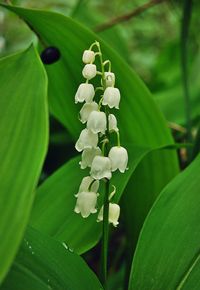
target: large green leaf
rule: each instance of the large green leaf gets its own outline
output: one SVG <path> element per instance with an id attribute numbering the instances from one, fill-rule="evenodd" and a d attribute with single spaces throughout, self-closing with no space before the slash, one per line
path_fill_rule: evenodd
<path id="1" fill-rule="evenodd" d="M 35 202 L 32 213 L 30 222 L 32 226 L 52 236 L 61 241 L 65 241 L 73 250 L 79 253 L 84 252 L 93 246 L 98 242 L 101 232 L 101 224 L 96 222 L 97 216 L 96 214 L 84 220 L 81 216 L 74 213 L 74 209 L 76 201 L 75 195 L 77 192 L 82 178 L 87 175 L 87 171 L 80 169 L 79 162 L 79 157 L 73 159 L 67 163 L 44 182 L 38 189 Z M 149 150 L 149 148 L 134 147 L 130 155 L 129 170 L 119 178 L 119 174 L 116 174 L 112 180 L 112 182 L 117 188 L 117 200 L 119 200 L 125 186 L 133 171 L 141 159 Z M 103 188 L 99 191 L 102 193 Z"/>
<path id="2" fill-rule="evenodd" d="M 81 126 L 77 119 L 78 111 L 80 107 L 74 105 L 74 95 L 78 86 L 83 80 L 81 76 L 83 65 L 81 62 L 81 57 L 84 49 L 88 48 L 95 39 L 100 41 L 105 58 L 109 58 L 112 62 L 112 68 L 116 75 L 116 86 L 121 90 L 122 100 L 120 106 L 120 110 L 117 114 L 122 142 L 130 143 L 136 145 L 146 146 L 153 149 L 173 142 L 165 121 L 161 113 L 155 104 L 148 90 L 143 83 L 133 71 L 123 60 L 118 54 L 96 35 L 76 22 L 71 19 L 59 14 L 50 12 L 18 8 L 13 6 L 8 8 L 13 11 L 31 25 L 31 26 L 47 44 L 57 46 L 61 52 L 61 60 L 55 64 L 50 66 L 46 66 L 49 79 L 49 98 L 51 111 L 57 119 L 66 126 L 74 138 L 77 138 L 81 129 Z M 143 197 L 143 203 L 139 205 L 142 209 L 141 223 L 156 196 L 167 182 L 176 174 L 178 170 L 176 154 L 173 152 L 162 152 L 153 153 L 144 160 L 136 172 L 136 178 L 132 179 L 138 182 L 132 186 L 131 182 L 128 188 L 127 203 L 131 208 L 128 219 L 134 221 L 132 214 L 138 208 L 138 203 L 133 201 L 132 197 L 135 196 L 138 198 Z M 148 189 L 149 199 L 145 198 Z"/>
<path id="3" fill-rule="evenodd" d="M 1 162 L 0 167 L 0 210 L 1 214 L 0 223 L 0 281 L 3 278 L 14 257 L 26 226 L 34 196 L 34 189 L 37 183 L 47 148 L 48 130 L 48 117 L 46 97 L 47 93 L 47 81 L 45 73 L 36 52 L 32 47 L 23 52 L 0 60 L 0 86 L 1 90 L 0 105 L 0 158 Z"/>
<path id="4" fill-rule="evenodd" d="M 95 274 L 91 271 L 83 259 L 76 254 L 67 249 L 66 245 L 63 245 L 58 242 L 31 228 L 28 228 L 19 252 L 8 275 L 5 280 L 0 290 L 50 290 L 48 289 L 61 290 L 67 289 L 76 290 L 99 290 L 103 289 Z"/>
<path id="5" fill-rule="evenodd" d="M 82 178 L 87 175 L 87 171 L 80 169 L 79 162 L 79 157 L 71 160 L 58 170 L 41 185 L 38 189 L 30 221 L 32 226 L 52 236 L 61 241 L 65 241 L 75 252 L 82 253 L 89 249 L 97 243 L 101 234 L 102 224 L 96 222 L 97 214 L 93 215 L 84 220 L 81 216 L 74 213 L 74 209 L 76 200 L 74 196 L 77 192 Z M 134 146 L 129 151 L 129 169 L 125 174 L 114 173 L 111 183 L 116 186 L 117 190 L 114 201 L 119 202 L 121 196 L 128 181 L 132 175 L 135 169 L 143 157 L 152 150 L 151 148 Z M 104 190 L 103 185 L 99 191 L 101 195 L 99 203 L 99 209 L 101 206 L 102 197 Z"/>
<path id="6" fill-rule="evenodd" d="M 102 41 L 99 37 L 71 19 L 56 13 L 45 11 L 19 8 L 11 6 L 6 8 L 8 8 L 16 13 L 31 25 L 31 26 L 47 44 L 54 45 L 60 49 L 61 53 L 61 60 L 55 64 L 46 66 L 49 79 L 49 90 L 50 104 L 52 112 L 68 129 L 75 138 L 80 134 L 81 125 L 77 119 L 79 107 L 74 105 L 74 96 L 78 86 L 83 79 L 81 73 L 83 66 L 81 60 L 82 52 L 92 44 L 96 39 L 100 41 L 105 58 L 109 58 L 112 63 L 113 70 L 116 74 L 117 80 L 116 86 L 120 88 L 122 96 L 119 118 L 120 127 L 123 128 L 122 133 L 126 142 L 133 142 L 140 145 L 142 144 L 155 146 L 159 145 L 161 146 L 172 142 L 171 136 L 161 113 L 156 106 L 149 92 L 143 83 L 118 54 Z"/>
<path id="7" fill-rule="evenodd" d="M 199 289 L 199 281 L 200 266 L 199 262 L 200 256 L 200 235 L 199 226 L 200 212 L 199 208 L 200 200 L 199 190 L 200 184 L 199 176 L 200 166 L 200 155 L 196 160 L 182 173 L 177 176 L 163 191 L 151 210 L 146 220 L 140 236 L 138 244 L 133 262 L 131 275 L 129 289 L 156 289 L 183 289 L 188 290 L 195 289 Z"/>

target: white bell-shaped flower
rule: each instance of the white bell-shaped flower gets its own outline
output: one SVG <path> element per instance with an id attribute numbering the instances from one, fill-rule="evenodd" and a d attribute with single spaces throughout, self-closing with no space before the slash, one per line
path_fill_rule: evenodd
<path id="1" fill-rule="evenodd" d="M 93 178 L 99 180 L 103 178 L 105 178 L 110 179 L 112 175 L 111 170 L 111 162 L 109 158 L 108 157 L 100 156 L 95 156 L 92 163 L 91 168 L 91 169 L 90 173 Z"/>
<path id="2" fill-rule="evenodd" d="M 97 212 L 96 205 L 97 201 L 98 193 L 97 193 L 90 191 L 86 191 L 79 193 L 77 199 L 76 205 L 74 211 L 81 214 L 83 218 L 87 218 L 91 213 L 95 213 Z"/>
<path id="3" fill-rule="evenodd" d="M 114 107 L 118 109 L 119 109 L 120 96 L 120 92 L 118 88 L 111 87 L 107 87 L 104 93 L 103 98 L 102 104 L 104 105 L 108 105 L 110 108 L 114 108 Z"/>
<path id="4" fill-rule="evenodd" d="M 120 215 L 120 206 L 117 204 L 113 203 L 109 203 L 109 223 L 112 223 L 115 227 L 119 224 L 118 220 Z M 97 222 L 103 221 L 103 207 L 102 207 L 98 215 Z"/>
<path id="5" fill-rule="evenodd" d="M 106 87 L 114 87 L 115 83 L 115 74 L 111 72 L 105 72 Z"/>
<path id="6" fill-rule="evenodd" d="M 85 101 L 87 103 L 91 103 L 94 97 L 95 93 L 94 86 L 91 84 L 83 83 L 81 84 L 80 84 L 77 91 L 75 95 L 75 103 L 81 102 L 79 103 L 81 103 Z"/>
<path id="7" fill-rule="evenodd" d="M 94 133 L 98 133 L 100 132 L 104 134 L 106 130 L 106 123 L 107 125 L 106 118 L 106 114 L 104 112 L 96 111 L 92 111 L 88 118 L 87 124 L 87 128 L 91 130 Z"/>
<path id="8" fill-rule="evenodd" d="M 95 59 L 95 55 L 94 51 L 90 50 L 85 50 L 82 57 L 82 61 L 86 64 L 88 64 L 93 63 Z"/>
<path id="9" fill-rule="evenodd" d="M 98 135 L 87 129 L 83 129 L 81 132 L 79 137 L 75 145 L 76 150 L 79 152 L 87 148 L 96 148 L 98 143 Z"/>
<path id="10" fill-rule="evenodd" d="M 97 73 L 97 69 L 95 64 L 86 64 L 83 69 L 82 72 L 83 77 L 89 80 L 95 77 Z"/>
<path id="11" fill-rule="evenodd" d="M 80 120 L 83 124 L 87 122 L 89 116 L 92 111 L 97 111 L 98 109 L 98 104 L 96 102 L 93 102 L 89 103 L 85 103 L 80 111 Z"/>
<path id="12" fill-rule="evenodd" d="M 110 149 L 108 156 L 110 158 L 112 171 L 116 171 L 118 168 L 120 172 L 124 173 L 127 168 L 128 159 L 128 155 L 127 150 L 123 147 L 119 146 L 115 146 Z"/>
<path id="13" fill-rule="evenodd" d="M 108 118 L 109 120 L 109 131 L 113 131 L 118 132 L 119 130 L 117 126 L 117 120 L 115 116 L 113 115 L 115 114 L 109 114 Z"/>
<path id="14" fill-rule="evenodd" d="M 78 197 L 78 194 L 82 192 L 91 191 L 97 193 L 97 192 L 99 188 L 99 180 L 94 180 L 91 176 L 87 176 L 83 178 L 79 187 L 78 193 L 74 196 Z"/>
<path id="15" fill-rule="evenodd" d="M 101 151 L 99 147 L 95 148 L 85 148 L 87 149 L 83 150 L 82 155 L 82 159 L 80 163 L 81 169 L 85 169 L 87 167 L 91 167 L 92 163 L 93 160 L 95 156 L 101 156 Z"/>

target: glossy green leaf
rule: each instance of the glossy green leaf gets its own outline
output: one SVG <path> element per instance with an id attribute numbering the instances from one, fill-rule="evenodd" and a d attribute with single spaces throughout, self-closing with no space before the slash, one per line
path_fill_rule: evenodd
<path id="1" fill-rule="evenodd" d="M 82 253 L 89 249 L 97 243 L 101 234 L 102 224 L 96 222 L 97 214 L 93 215 L 86 219 L 84 219 L 78 214 L 74 213 L 74 209 L 76 201 L 75 195 L 77 192 L 80 184 L 83 177 L 87 175 L 88 171 L 80 170 L 79 162 L 80 158 L 79 157 L 73 159 L 57 171 L 50 177 L 38 188 L 36 198 L 31 217 L 30 222 L 32 226 L 52 236 L 61 241 L 65 241 L 75 252 Z M 145 155 L 149 153 L 152 149 L 151 148 L 135 146 L 129 149 L 129 170 L 122 174 L 115 172 L 112 179 L 111 184 L 116 185 L 117 191 L 114 200 L 119 203 L 119 201 L 128 181 L 132 175 L 135 169 Z M 99 209 L 101 206 L 102 195 L 104 190 L 102 181 L 100 190 L 101 196 L 99 202 Z"/>
<path id="2" fill-rule="evenodd" d="M 28 228 L 19 252 L 8 275 L 0 289 L 3 290 L 47 290 L 51 289 L 58 290 L 70 289 L 75 290 L 99 290 L 103 289 L 100 283 L 94 273 L 89 268 L 82 258 L 68 249 L 67 246 L 60 243 L 31 228 Z"/>
<path id="3" fill-rule="evenodd" d="M 48 130 L 48 117 L 46 97 L 47 93 L 47 81 L 45 72 L 36 53 L 32 47 L 23 52 L 0 60 L 0 85 L 1 91 L 0 96 L 0 158 L 1 162 L 0 167 L 0 210 L 1 214 L 0 223 L 0 281 L 4 276 L 13 259 L 18 247 L 24 231 L 29 215 L 34 196 L 34 189 L 37 184 L 39 176 L 46 152 L 47 148 Z"/>
<path id="4" fill-rule="evenodd" d="M 105 58 L 111 59 L 113 70 L 116 75 L 117 81 L 116 86 L 120 88 L 122 97 L 119 118 L 119 123 L 122 129 L 122 134 L 126 142 L 133 142 L 140 145 L 142 144 L 154 146 L 161 146 L 173 142 L 166 126 L 165 120 L 152 99 L 151 95 L 143 83 L 128 65 L 122 60 L 118 54 L 102 41 L 99 37 L 71 19 L 59 14 L 51 12 L 37 10 L 18 8 L 13 6 L 8 8 L 16 13 L 32 26 L 46 43 L 54 45 L 60 49 L 61 53 L 61 60 L 52 66 L 48 65 L 45 67 L 47 71 L 49 79 L 49 93 L 51 109 L 53 113 L 68 129 L 75 138 L 80 134 L 81 125 L 77 119 L 79 107 L 74 104 L 74 96 L 78 86 L 83 79 L 81 73 L 83 66 L 81 59 L 83 51 L 91 45 L 96 39 L 101 42 L 102 50 Z"/>
<path id="5" fill-rule="evenodd" d="M 198 289 L 199 278 L 197 282 L 197 271 L 199 274 L 200 268 L 199 262 L 200 256 L 200 236 L 199 225 L 200 213 L 199 209 L 200 199 L 199 190 L 200 182 L 199 178 L 200 164 L 200 155 L 185 171 L 180 174 L 169 184 L 165 188 L 151 210 L 146 220 L 140 236 L 138 244 L 133 262 L 131 275 L 129 289 L 135 289 L 139 290 L 148 289 L 164 289 L 175 290 L 186 289 L 184 290 Z"/>
<path id="6" fill-rule="evenodd" d="M 66 126 L 74 138 L 77 138 L 81 129 L 81 125 L 77 118 L 80 106 L 75 106 L 74 101 L 74 96 L 78 86 L 83 80 L 81 73 L 83 66 L 81 59 L 83 50 L 88 48 L 96 39 L 100 41 L 104 57 L 110 59 L 112 63 L 112 69 L 116 75 L 116 86 L 120 89 L 122 97 L 120 105 L 120 110 L 116 113 L 121 133 L 121 141 L 142 147 L 157 148 L 173 142 L 172 138 L 164 120 L 163 116 L 155 104 L 150 93 L 143 83 L 133 71 L 123 60 L 118 54 L 96 35 L 78 23 L 71 19 L 59 14 L 45 11 L 18 8 L 13 6 L 8 8 L 13 11 L 30 24 L 44 42 L 59 48 L 61 52 L 61 60 L 55 64 L 46 67 L 49 79 L 49 98 L 51 111 L 57 119 Z M 132 215 L 138 207 L 138 203 L 133 201 L 133 196 L 138 199 L 143 198 L 143 203 L 139 203 L 139 207 L 142 208 L 142 222 L 145 217 L 150 207 L 156 196 L 167 182 L 178 172 L 177 158 L 175 152 L 161 152 L 153 153 L 144 159 L 136 171 L 137 174 L 133 180 L 134 186 L 130 183 L 128 188 L 127 203 L 133 210 L 129 211 L 128 221 L 136 222 Z M 146 188 L 151 189 L 148 200 L 146 197 Z"/>

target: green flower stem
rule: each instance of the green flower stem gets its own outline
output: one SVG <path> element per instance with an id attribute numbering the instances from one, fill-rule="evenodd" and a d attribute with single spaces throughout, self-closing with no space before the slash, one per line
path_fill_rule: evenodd
<path id="1" fill-rule="evenodd" d="M 108 258 L 108 253 L 109 233 L 109 189 L 110 183 L 108 179 L 106 179 L 105 190 L 104 202 L 103 206 L 104 206 L 103 215 L 103 219 L 102 240 L 101 261 L 101 269 L 102 283 L 104 287 L 105 290 L 107 290 L 107 278 Z M 102 78 L 102 82 L 103 90 L 107 89 L 106 88 L 106 83 L 104 66 L 100 44 L 97 42 L 95 42 L 99 52 L 99 56 L 102 74 L 101 76 Z M 108 117 L 109 113 L 108 107 L 106 105 L 105 110 L 107 121 L 107 127 L 105 139 L 109 140 L 109 121 Z M 104 142 L 103 145 L 103 154 L 104 156 L 108 156 L 108 152 L 109 148 L 108 146 L 108 142 Z"/>
<path id="2" fill-rule="evenodd" d="M 120 147 L 121 146 L 120 143 L 121 145 L 120 140 L 120 136 L 119 131 L 116 131 L 117 137 L 117 146 Z"/>
<path id="3" fill-rule="evenodd" d="M 104 95 L 100 96 L 100 99 L 98 105 L 98 110 L 100 111 L 102 104 L 103 100 L 103 96 Z"/>
<path id="4" fill-rule="evenodd" d="M 104 201 L 103 220 L 103 230 L 102 243 L 101 262 L 102 284 L 103 282 L 104 289 L 107 290 L 107 277 L 108 255 L 108 251 L 109 233 L 109 225 L 108 221 L 109 213 L 109 183 L 110 183 L 108 179 L 106 179 L 105 192 Z"/>
<path id="5" fill-rule="evenodd" d="M 111 72 L 111 64 L 110 60 L 106 60 L 105 62 L 104 60 L 103 66 L 105 67 L 106 64 L 108 64 L 108 71 Z"/>
<path id="6" fill-rule="evenodd" d="M 103 88 L 105 91 L 106 87 L 106 83 L 105 74 L 104 65 L 103 61 L 102 54 L 99 42 L 95 42 L 97 47 L 99 51 L 99 55 L 101 68 L 102 74 L 102 80 Z"/>
<path id="7" fill-rule="evenodd" d="M 106 143 L 109 143 L 109 141 L 106 137 L 102 142 L 102 146 L 101 151 L 102 149 L 102 155 L 105 156 L 106 156 L 105 152 L 106 154 Z"/>
<path id="8" fill-rule="evenodd" d="M 109 192 L 110 182 L 107 178 L 106 180 L 105 191 L 104 201 L 103 220 L 102 240 L 101 262 L 102 284 L 103 282 L 104 289 L 107 290 L 107 278 L 108 258 L 108 254 L 109 234 Z M 106 106 L 105 110 L 107 121 L 107 125 L 106 136 L 108 141 L 109 141 L 109 121 L 108 117 L 109 113 L 108 107 Z M 108 142 L 104 142 L 104 156 L 108 156 L 108 150 L 109 150 L 108 146 Z"/>

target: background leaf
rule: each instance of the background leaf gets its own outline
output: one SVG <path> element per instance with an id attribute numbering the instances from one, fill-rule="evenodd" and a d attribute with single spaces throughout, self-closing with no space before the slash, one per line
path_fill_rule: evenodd
<path id="1" fill-rule="evenodd" d="M 84 219 L 79 215 L 74 212 L 76 200 L 74 196 L 78 191 L 79 185 L 83 177 L 88 174 L 84 170 L 80 170 L 79 161 L 81 157 L 77 157 L 68 162 L 51 176 L 38 188 L 34 205 L 31 216 L 30 222 L 33 227 L 52 236 L 61 241 L 65 241 L 69 247 L 73 249 L 75 252 L 82 253 L 94 246 L 98 241 L 100 237 L 102 228 L 102 223 L 96 223 L 97 214 L 93 215 L 86 219 Z M 124 190 L 135 169 L 140 162 L 152 149 L 147 147 L 145 148 L 134 146 L 129 151 L 129 170 L 122 174 L 115 172 L 112 179 L 111 184 L 116 185 L 117 191 L 113 201 L 118 203 Z M 98 202 L 100 208 L 102 203 L 104 188 L 102 181 L 100 190 L 101 196 Z"/>
<path id="2" fill-rule="evenodd" d="M 23 234 L 29 215 L 34 196 L 34 189 L 37 184 L 39 176 L 47 148 L 48 130 L 48 118 L 46 97 L 47 91 L 47 82 L 46 75 L 36 53 L 32 47 L 23 52 L 0 60 L 0 85 L 1 89 L 0 106 L 0 158 L 1 162 L 0 169 L 0 210 L 1 214 L 0 223 L 0 259 L 1 263 L 0 270 L 0 280 L 2 280 L 12 261 L 16 252 Z"/>
<path id="3" fill-rule="evenodd" d="M 177 176 L 163 191 L 151 210 L 146 220 L 140 236 L 132 266 L 129 289 L 156 289 L 198 289 L 197 274 L 200 270 L 199 266 L 200 252 L 200 243 L 199 220 L 200 216 L 199 207 L 200 200 L 199 189 L 199 183 L 200 155 L 196 160 L 182 173 Z"/>
<path id="4" fill-rule="evenodd" d="M 31 228 L 28 228 L 19 252 L 8 275 L 5 280 L 1 288 L 1 290 L 44 290 L 54 289 L 57 290 L 69 289 L 78 290 L 82 289 L 85 290 L 99 290 L 103 289 L 100 283 L 94 273 L 89 268 L 82 258 L 77 255 L 78 254 L 73 253 L 63 245 L 58 242 Z"/>

